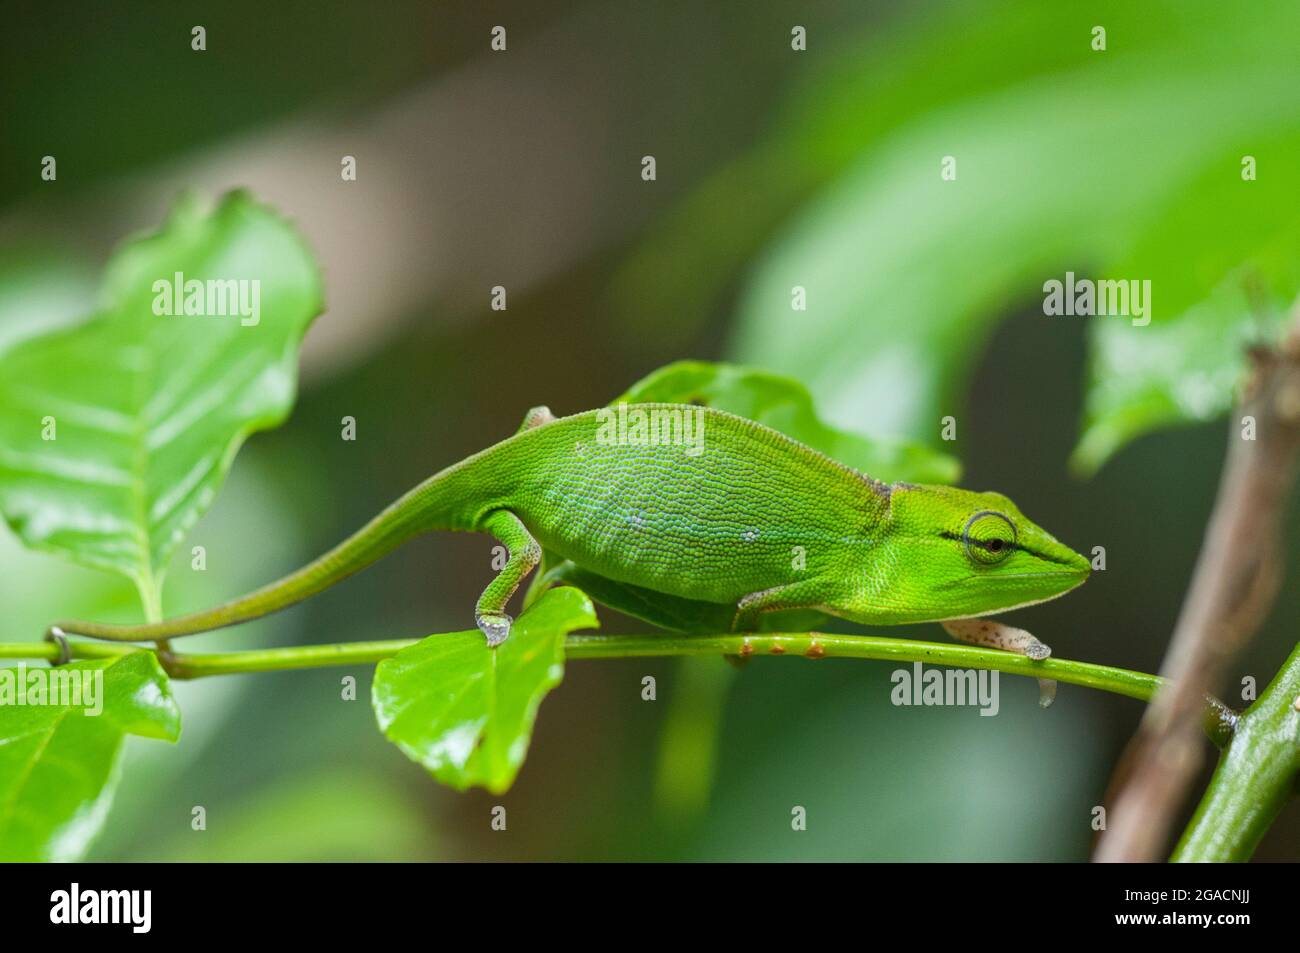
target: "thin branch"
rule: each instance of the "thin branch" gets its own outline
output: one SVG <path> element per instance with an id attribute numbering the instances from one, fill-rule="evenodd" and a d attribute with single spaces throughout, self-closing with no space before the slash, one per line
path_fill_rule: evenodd
<path id="1" fill-rule="evenodd" d="M 1293 331 L 1278 350 L 1253 353 L 1253 372 L 1236 420 L 1232 422 L 1230 447 L 1213 513 L 1162 671 L 1170 686 L 1158 693 L 1146 714 L 1115 779 L 1109 829 L 1101 838 L 1095 857 L 1098 861 L 1147 862 L 1161 858 L 1174 820 L 1204 757 L 1196 733 L 1196 718 L 1203 696 L 1216 690 L 1232 658 L 1250 640 L 1274 602 L 1281 576 L 1281 529 L 1295 476 L 1300 438 L 1300 340 Z M 1254 417 L 1254 439 L 1247 439 L 1238 429 L 1246 416 Z"/>
<path id="2" fill-rule="evenodd" d="M 813 633 L 774 633 L 695 635 L 652 634 L 624 635 L 581 633 L 566 637 L 566 656 L 571 659 L 593 659 L 711 655 L 746 657 L 765 655 L 815 659 L 848 658 L 911 662 L 998 671 L 1099 689 L 1148 702 L 1161 684 L 1157 676 L 1114 667 L 1052 658 L 1038 661 L 1010 652 L 965 645 L 932 643 L 907 639 Z M 168 663 L 174 678 L 189 679 L 217 675 L 275 671 L 337 665 L 375 664 L 418 642 L 415 638 L 215 653 L 171 653 Z M 1236 713 L 1212 699 L 1203 711 L 1205 731 L 1220 746 L 1231 736 Z M 75 640 L 68 642 L 72 658 L 106 658 L 132 651 L 154 651 L 142 646 Z M 60 647 L 47 642 L 0 643 L 0 658 L 58 659 Z"/>
<path id="3" fill-rule="evenodd" d="M 94 659 L 109 658 L 143 650 L 153 650 L 134 644 L 68 640 L 69 654 L 72 659 Z M 44 660 L 53 663 L 59 659 L 61 650 L 57 644 L 47 641 L 27 642 L 0 643 L 0 659 L 13 659 Z"/>

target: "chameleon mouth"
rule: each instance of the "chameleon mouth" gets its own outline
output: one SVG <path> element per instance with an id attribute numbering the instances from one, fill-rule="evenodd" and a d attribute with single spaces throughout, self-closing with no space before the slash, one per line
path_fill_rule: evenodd
<path id="1" fill-rule="evenodd" d="M 983 611 L 978 615 L 988 615 L 995 612 L 1007 612 L 1051 601 L 1064 595 L 1081 585 L 1089 576 L 1090 572 L 1061 569 L 1038 571 L 990 576 L 968 576 L 964 581 L 979 579 L 986 581 L 999 578 L 1031 579 L 1040 578 L 1044 580 L 1043 586 L 1036 592 L 1025 592 L 1020 600 Z M 1014 594 L 1008 597 L 1015 600 Z"/>
<path id="2" fill-rule="evenodd" d="M 967 577 L 971 579 L 1008 578 L 1028 578 L 1062 576 L 1075 577 L 1082 582 L 1091 574 L 1086 570 L 1061 569 L 1059 570 L 1049 570 L 1012 573 L 999 573 L 989 576 L 974 575 Z"/>
<path id="3" fill-rule="evenodd" d="M 968 575 L 961 580 L 962 584 L 978 580 L 989 588 L 989 598 L 1005 597 L 1015 600 L 1019 595 L 1022 600 L 998 608 L 997 611 L 1006 611 L 1055 599 L 1082 585 L 1090 575 L 1090 571 L 1059 569 L 1012 573 L 1001 573 L 994 575 Z M 1013 593 L 986 585 L 1004 579 L 1012 580 L 1019 584 L 1019 590 Z"/>

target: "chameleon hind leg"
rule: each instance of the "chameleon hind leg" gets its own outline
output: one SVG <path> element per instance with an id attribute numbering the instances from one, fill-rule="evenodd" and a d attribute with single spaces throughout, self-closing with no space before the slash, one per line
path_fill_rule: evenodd
<path id="1" fill-rule="evenodd" d="M 475 612 L 476 624 L 485 636 L 489 646 L 494 647 L 504 642 L 509 635 L 513 619 L 504 610 L 509 600 L 525 577 L 538 565 L 542 555 L 542 548 L 515 514 L 508 510 L 494 510 L 479 525 L 478 530 L 489 533 L 506 547 L 509 555 L 505 565 L 479 598 Z"/>

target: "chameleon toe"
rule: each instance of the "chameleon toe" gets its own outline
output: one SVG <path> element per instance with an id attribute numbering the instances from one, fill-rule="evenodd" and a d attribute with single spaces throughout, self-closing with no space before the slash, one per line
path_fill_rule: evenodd
<path id="1" fill-rule="evenodd" d="M 498 614 L 476 614 L 475 618 L 477 626 L 484 633 L 488 647 L 496 647 L 505 641 L 509 636 L 513 619 L 508 614 L 500 613 Z"/>

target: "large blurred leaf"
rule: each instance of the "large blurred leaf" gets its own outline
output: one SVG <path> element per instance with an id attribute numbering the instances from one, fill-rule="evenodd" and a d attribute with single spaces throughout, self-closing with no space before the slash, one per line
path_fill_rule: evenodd
<path id="1" fill-rule="evenodd" d="M 655 224 L 621 270 L 614 286 L 615 304 L 661 339 L 674 333 L 684 342 L 691 328 L 707 320 L 729 286 L 771 238 L 772 232 L 800 204 L 922 116 L 1019 86 L 1050 82 L 1071 69 L 1103 70 L 1143 60 L 1155 70 L 1185 52 L 1189 60 L 1211 61 L 1227 46 L 1250 55 L 1256 24 L 1209 0 L 1097 0 L 1085 9 L 1063 4 L 1028 4 L 1013 0 L 922 0 L 889 6 L 889 15 L 858 34 L 815 37 L 817 53 L 800 70 L 807 75 L 778 107 L 768 137 L 711 176 Z M 1274 42 L 1256 45 L 1275 55 L 1285 50 L 1292 30 L 1271 27 Z M 1092 25 L 1105 25 L 1110 37 L 1109 50 L 1099 55 L 1090 47 Z M 1273 0 L 1271 16 L 1281 21 L 1285 0 Z"/>
<path id="2" fill-rule="evenodd" d="M 1228 40 L 1227 31 L 1207 31 L 1202 5 L 1179 0 L 1101 1 L 1076 11 L 1051 3 L 1009 3 L 998 0 L 923 1 L 891 5 L 859 35 L 815 35 L 816 53 L 800 65 L 806 80 L 797 84 L 777 110 L 768 136 L 753 149 L 723 166 L 649 229 L 645 239 L 621 269 L 612 288 L 616 305 L 660 339 L 675 334 L 680 343 L 711 316 L 723 293 L 762 248 L 788 213 L 918 116 L 949 107 L 956 100 L 987 96 L 1016 84 L 1087 66 L 1098 68 L 1115 60 Z M 1102 22 L 1117 39 L 1103 61 L 1089 47 L 1090 28 Z"/>
<path id="3" fill-rule="evenodd" d="M 621 287 L 652 313 L 692 312 L 697 318 L 795 201 L 821 187 L 759 260 L 742 295 L 734 356 L 806 380 L 827 420 L 852 431 L 937 442 L 941 417 L 959 412 L 968 374 L 994 322 L 1016 308 L 1040 309 L 1043 282 L 1070 269 L 1082 276 L 1154 280 L 1157 319 L 1182 315 L 1247 266 L 1298 206 L 1287 172 L 1300 164 L 1293 138 L 1300 123 L 1300 61 L 1293 50 L 1297 11 L 1289 0 L 1269 0 L 1252 6 L 1250 17 L 1209 0 L 1098 3 L 1084 11 L 1060 4 L 978 3 L 930 4 L 863 39 L 846 39 L 798 92 L 766 141 L 691 197 L 646 244 Z M 1093 418 L 1108 431 L 1090 439 L 1094 451 L 1108 451 L 1146 427 L 1172 418 L 1151 414 L 1119 394 L 1088 398 Z M 1253 206 L 1221 201 L 1226 190 L 1241 189 L 1239 158 L 1245 152 L 1259 156 L 1262 186 L 1268 176 L 1287 193 Z M 1214 406 L 1224 407 L 1242 364 L 1236 342 L 1257 330 L 1221 325 L 1226 343 L 1214 375 Z M 1153 370 L 1182 364 L 1174 334 L 1151 346 Z M 957 180 L 942 181 L 939 162 L 947 155 L 957 158 Z M 806 288 L 807 311 L 791 310 L 792 287 Z M 1096 24 L 1108 30 L 1105 52 L 1089 47 Z M 1233 308 L 1226 320 L 1256 322 L 1246 309 Z M 1113 378 L 1102 354 L 1094 365 L 1099 377 Z M 1295 294 L 1294 282 L 1278 281 L 1277 295 Z M 1075 462 L 1097 465 L 1099 458 L 1081 451 Z M 1112 413 L 1126 419 L 1122 427 L 1103 420 Z M 1110 326 L 1091 328 L 1095 338 L 1112 333 Z"/>
<path id="4" fill-rule="evenodd" d="M 1138 275 L 1151 281 L 1154 311 L 1151 325 L 1139 326 L 1124 320 L 1093 319 L 1089 328 L 1090 356 L 1084 430 L 1071 462 L 1080 472 L 1092 472 L 1130 439 L 1159 427 L 1213 419 L 1230 408 L 1237 387 L 1243 380 L 1243 358 L 1249 346 L 1276 343 L 1300 289 L 1300 194 L 1293 175 L 1300 166 L 1300 124 L 1272 140 L 1258 138 L 1224 154 L 1195 180 L 1188 183 L 1140 235 L 1127 263 L 1109 270 L 1112 274 Z M 1240 175 L 1242 155 L 1256 159 L 1259 179 L 1245 182 Z"/>
<path id="5" fill-rule="evenodd" d="M 92 715 L 85 707 L 33 704 L 0 706 L 0 861 L 76 860 L 103 825 L 115 788 L 120 751 L 125 734 L 175 741 L 180 733 L 180 714 L 166 677 L 152 652 L 133 652 L 114 659 L 78 661 L 57 670 L 61 678 L 74 673 L 102 673 L 102 711 Z M 5 671 L 18 674 L 22 667 Z"/>
<path id="6" fill-rule="evenodd" d="M 107 267 L 101 310 L 85 324 L 21 342 L 0 359 L 0 510 L 26 545 L 60 552 L 82 563 L 123 573 L 135 581 L 149 614 L 155 614 L 166 556 L 210 504 L 241 443 L 252 432 L 277 425 L 287 415 L 294 396 L 298 345 L 309 323 L 321 311 L 321 283 L 312 257 L 293 227 L 243 193 L 231 193 L 210 213 L 190 197 L 181 201 L 161 231 L 123 245 Z M 260 317 L 155 315 L 155 281 L 171 282 L 178 272 L 187 280 L 258 282 Z M 56 439 L 47 439 L 46 418 L 53 418 Z"/>
<path id="7" fill-rule="evenodd" d="M 564 636 L 574 629 L 595 627 L 598 621 L 588 598 L 575 588 L 559 588 L 546 593 L 516 621 L 508 639 L 495 649 L 489 648 L 481 632 L 477 630 L 431 636 L 377 665 L 371 696 L 380 729 L 413 760 L 425 766 L 438 780 L 459 790 L 478 785 L 498 794 L 508 789 L 522 766 L 541 699 L 564 677 Z"/>
<path id="8" fill-rule="evenodd" d="M 742 358 L 805 376 L 831 421 L 870 432 L 937 440 L 941 416 L 958 413 L 966 375 L 992 325 L 1016 298 L 1036 309 L 1041 307 L 1043 282 L 1068 270 L 1119 278 L 1144 278 L 1146 272 L 1115 274 L 1106 263 L 1126 261 L 1143 223 L 1247 130 L 1268 130 L 1280 115 L 1300 116 L 1300 71 L 1243 64 L 1227 69 L 1199 70 L 1153 79 L 1150 72 L 1111 72 L 1044 83 L 955 109 L 917 124 L 862 162 L 801 217 L 763 263 L 744 301 L 739 351 Z M 808 313 L 792 315 L 789 302 L 792 285 L 807 287 Z M 944 155 L 957 156 L 957 181 L 942 181 L 939 160 Z M 1219 117 L 1210 129 L 1204 122 L 1206 113 Z M 1227 166 L 1220 174 L 1235 177 L 1238 169 Z"/>

